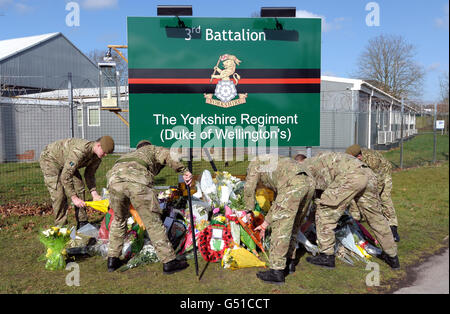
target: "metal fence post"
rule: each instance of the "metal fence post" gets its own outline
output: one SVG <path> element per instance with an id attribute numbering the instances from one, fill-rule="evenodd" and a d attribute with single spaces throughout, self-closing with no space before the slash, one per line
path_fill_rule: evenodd
<path id="1" fill-rule="evenodd" d="M 433 129 L 434 137 L 433 154 L 433 163 L 436 163 L 437 158 L 436 153 L 437 155 L 437 131 L 436 127 L 437 117 L 437 103 L 435 103 L 434 110 L 434 118 Z"/>
<path id="2" fill-rule="evenodd" d="M 403 169 L 403 132 L 404 126 L 403 128 L 404 120 L 404 100 L 402 96 L 401 103 L 401 129 L 400 146 L 400 168 Z"/>
<path id="3" fill-rule="evenodd" d="M 74 135 L 74 122 L 73 103 L 73 89 L 72 78 L 72 74 L 70 71 L 68 74 L 68 96 L 70 112 L 70 126 L 71 136 L 73 139 Z"/>

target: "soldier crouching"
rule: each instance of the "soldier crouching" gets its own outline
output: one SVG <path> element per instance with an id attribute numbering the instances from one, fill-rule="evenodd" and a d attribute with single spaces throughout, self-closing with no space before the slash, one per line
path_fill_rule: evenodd
<path id="1" fill-rule="evenodd" d="M 295 266 L 294 261 L 297 241 L 296 237 L 301 225 L 302 220 L 305 214 L 314 193 L 314 181 L 307 169 L 289 158 L 274 156 L 267 156 L 257 160 L 253 161 L 249 164 L 244 192 L 245 201 L 250 210 L 254 209 L 255 203 L 255 192 L 258 182 L 275 191 L 277 195 L 263 223 L 255 229 L 264 237 L 265 230 L 270 226 L 272 230 L 271 236 L 269 264 L 270 270 L 257 273 L 257 277 L 263 281 L 269 283 L 281 284 L 285 282 L 286 275 L 295 271 Z"/>
<path id="2" fill-rule="evenodd" d="M 316 200 L 316 225 L 317 239 L 320 255 L 306 258 L 308 262 L 320 266 L 331 268 L 335 267 L 334 247 L 335 243 L 335 229 L 339 220 L 350 203 L 354 200 L 360 211 L 375 234 L 383 250 L 381 257 L 391 268 L 396 269 L 400 268 L 397 252 L 397 248 L 387 220 L 383 215 L 377 188 L 377 179 L 372 170 L 359 160 L 346 153 L 323 153 L 311 158 L 306 159 L 302 164 L 306 165 L 316 181 L 316 189 L 323 191 L 320 198 Z"/>
<path id="3" fill-rule="evenodd" d="M 102 199 L 96 190 L 96 185 L 95 174 L 103 158 L 114 151 L 114 140 L 109 136 L 103 136 L 94 142 L 83 139 L 72 138 L 60 140 L 47 145 L 40 155 L 40 166 L 44 176 L 44 181 L 50 195 L 52 202 L 52 206 L 55 218 L 55 225 L 62 226 L 67 224 L 67 217 L 68 203 L 67 196 L 69 196 L 75 207 L 75 215 L 77 223 L 77 229 L 88 223 L 88 217 L 85 208 L 85 185 L 79 170 L 85 167 L 84 177 L 88 188 L 94 201 Z"/>
<path id="4" fill-rule="evenodd" d="M 108 271 L 114 271 L 124 263 L 119 258 L 122 250 L 127 227 L 126 222 L 129 215 L 130 202 L 135 208 L 142 220 L 151 240 L 159 259 L 163 264 L 163 274 L 171 274 L 189 267 L 186 261 L 177 260 L 172 246 L 167 237 L 165 228 L 161 218 L 162 212 L 160 208 L 156 193 L 153 188 L 154 178 L 167 164 L 177 172 L 183 173 L 183 177 L 186 184 L 190 185 L 193 176 L 182 163 L 171 158 L 169 149 L 155 146 L 145 140 L 138 143 L 136 151 L 127 154 L 118 159 L 113 167 L 107 174 L 107 182 L 110 195 L 110 206 L 114 211 L 114 219 L 111 225 L 108 255 Z"/>

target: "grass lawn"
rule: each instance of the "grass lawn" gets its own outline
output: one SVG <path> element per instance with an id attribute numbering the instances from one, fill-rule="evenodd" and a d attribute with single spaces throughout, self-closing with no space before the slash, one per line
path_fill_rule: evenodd
<path id="1" fill-rule="evenodd" d="M 434 137 L 433 133 L 417 134 L 413 139 L 404 142 L 403 163 L 404 168 L 427 165 L 431 164 L 433 160 L 433 155 Z M 436 161 L 449 161 L 449 135 L 442 135 L 439 133 L 436 138 Z M 400 147 L 387 152 L 383 152 L 384 156 L 394 165 L 394 168 L 400 168 Z"/>
<path id="2" fill-rule="evenodd" d="M 377 287 L 366 287 L 366 277 L 370 272 L 362 262 L 352 267 L 337 260 L 335 270 L 326 270 L 309 264 L 302 257 L 295 273 L 287 277 L 285 285 L 273 286 L 262 282 L 254 275 L 261 269 L 253 268 L 233 271 L 222 269 L 218 263 L 208 264 L 200 257 L 200 273 L 203 273 L 200 281 L 196 278 L 193 260 L 188 260 L 191 266 L 185 271 L 169 276 L 162 275 L 162 265 L 158 263 L 143 266 L 121 273 L 107 273 L 105 258 L 95 257 L 77 260 L 81 275 L 79 288 L 66 286 L 65 279 L 70 271 L 46 271 L 43 262 L 38 262 L 38 258 L 44 253 L 44 247 L 38 240 L 38 231 L 52 225 L 53 220 L 52 216 L 3 217 L 0 222 L 0 293 L 153 293 L 157 294 L 176 293 L 212 294 L 219 293 L 239 293 L 244 294 L 265 293 L 282 294 L 327 293 L 376 293 L 385 292 L 394 287 L 398 281 L 405 277 L 407 267 L 418 262 L 426 255 L 448 245 L 449 213 L 449 163 L 445 163 L 410 169 L 393 174 L 393 199 L 399 218 L 401 241 L 398 245 L 401 270 L 393 271 L 388 266 L 376 259 L 380 265 L 381 285 Z M 91 215 L 91 221 L 101 218 L 100 214 Z M 70 213 L 70 222 L 74 223 L 73 212 Z"/>

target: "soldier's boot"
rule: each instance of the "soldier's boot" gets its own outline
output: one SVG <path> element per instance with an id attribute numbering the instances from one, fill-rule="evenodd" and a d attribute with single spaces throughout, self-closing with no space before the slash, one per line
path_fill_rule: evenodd
<path id="1" fill-rule="evenodd" d="M 175 259 L 171 261 L 163 264 L 163 273 L 166 274 L 172 274 L 176 272 L 181 271 L 187 268 L 189 265 L 186 261 L 182 260 L 177 260 Z"/>
<path id="2" fill-rule="evenodd" d="M 383 251 L 379 257 L 381 259 L 387 263 L 391 268 L 395 270 L 400 269 L 400 265 L 399 260 L 397 254 L 395 257 L 391 257 L 388 255 Z"/>
<path id="3" fill-rule="evenodd" d="M 116 257 L 108 257 L 107 264 L 108 272 L 112 272 L 116 270 L 121 267 L 124 263 L 120 258 Z"/>
<path id="4" fill-rule="evenodd" d="M 315 265 L 327 268 L 335 268 L 335 256 L 333 255 L 328 255 L 321 253 L 320 254 L 315 256 L 309 257 L 306 258 L 306 261 L 314 265 Z"/>
<path id="5" fill-rule="evenodd" d="M 292 259 L 288 258 L 286 262 L 286 266 L 284 270 L 284 272 L 285 276 L 286 276 L 295 272 L 296 270 L 296 264 L 294 259 Z"/>
<path id="6" fill-rule="evenodd" d="M 394 239 L 395 242 L 400 242 L 400 238 L 397 231 L 397 226 L 390 226 Z"/>
<path id="7" fill-rule="evenodd" d="M 259 279 L 267 283 L 276 284 L 284 284 L 285 280 L 285 271 L 283 270 L 278 270 L 270 269 L 266 271 L 261 271 L 256 274 Z"/>

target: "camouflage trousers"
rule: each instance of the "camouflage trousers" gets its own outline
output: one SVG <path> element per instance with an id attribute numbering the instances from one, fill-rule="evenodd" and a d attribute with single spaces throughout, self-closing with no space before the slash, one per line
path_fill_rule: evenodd
<path id="1" fill-rule="evenodd" d="M 270 209 L 272 217 L 271 229 L 272 231 L 271 236 L 269 260 L 270 268 L 277 270 L 283 270 L 286 265 L 286 259 L 295 257 L 297 242 L 296 237 L 314 194 L 314 188 L 315 184 L 312 178 L 302 174 L 294 177 L 287 186 L 278 189 L 277 196 Z"/>
<path id="2" fill-rule="evenodd" d="M 148 233 L 157 255 L 162 263 L 166 263 L 176 258 L 176 256 L 171 244 L 166 235 L 166 229 L 163 224 L 161 217 L 162 213 L 154 190 L 143 184 L 127 182 L 109 184 L 108 189 L 110 196 L 110 206 L 114 212 L 114 218 L 111 224 L 110 233 L 110 241 L 108 251 L 108 257 L 119 257 L 122 251 L 127 228 L 127 221 L 129 215 L 130 202 L 139 214 Z"/>
<path id="3" fill-rule="evenodd" d="M 62 169 L 46 156 L 46 152 L 45 150 L 41 153 L 40 160 L 40 166 L 43 173 L 45 186 L 46 186 L 49 192 L 52 203 L 53 212 L 55 219 L 55 223 L 58 227 L 67 224 L 68 199 L 61 181 L 60 177 Z M 79 171 L 77 170 L 74 175 L 73 181 L 74 183 L 75 191 L 77 191 L 77 195 L 80 199 L 85 200 L 85 185 Z M 75 210 L 75 217 L 77 221 L 88 221 L 88 217 L 85 208 L 79 208 L 74 206 Z"/>
<path id="4" fill-rule="evenodd" d="M 381 182 L 381 188 L 379 185 L 379 193 L 381 201 L 382 210 L 383 214 L 388 221 L 391 226 L 398 226 L 398 222 L 396 213 L 391 196 L 392 186 L 392 178 L 390 175 L 386 175 L 384 179 Z"/>
<path id="5" fill-rule="evenodd" d="M 398 226 L 398 222 L 396 212 L 392 200 L 391 196 L 392 186 L 392 176 L 388 175 L 378 181 L 378 195 L 379 193 L 382 208 L 382 212 L 384 216 L 388 221 L 390 226 Z M 359 221 L 363 221 L 364 219 L 361 214 L 358 207 L 352 202 L 350 209 L 350 213 L 355 219 Z"/>
<path id="6" fill-rule="evenodd" d="M 322 194 L 316 203 L 317 207 L 316 212 L 316 223 L 317 241 L 320 253 L 330 255 L 334 255 L 335 237 L 335 229 L 340 218 L 352 200 L 354 199 L 357 206 L 360 212 L 373 231 L 382 248 L 389 256 L 393 257 L 397 255 L 397 247 L 395 243 L 387 219 L 382 215 L 380 200 L 377 188 L 377 180 L 375 174 L 368 168 L 358 168 L 336 178 Z"/>

